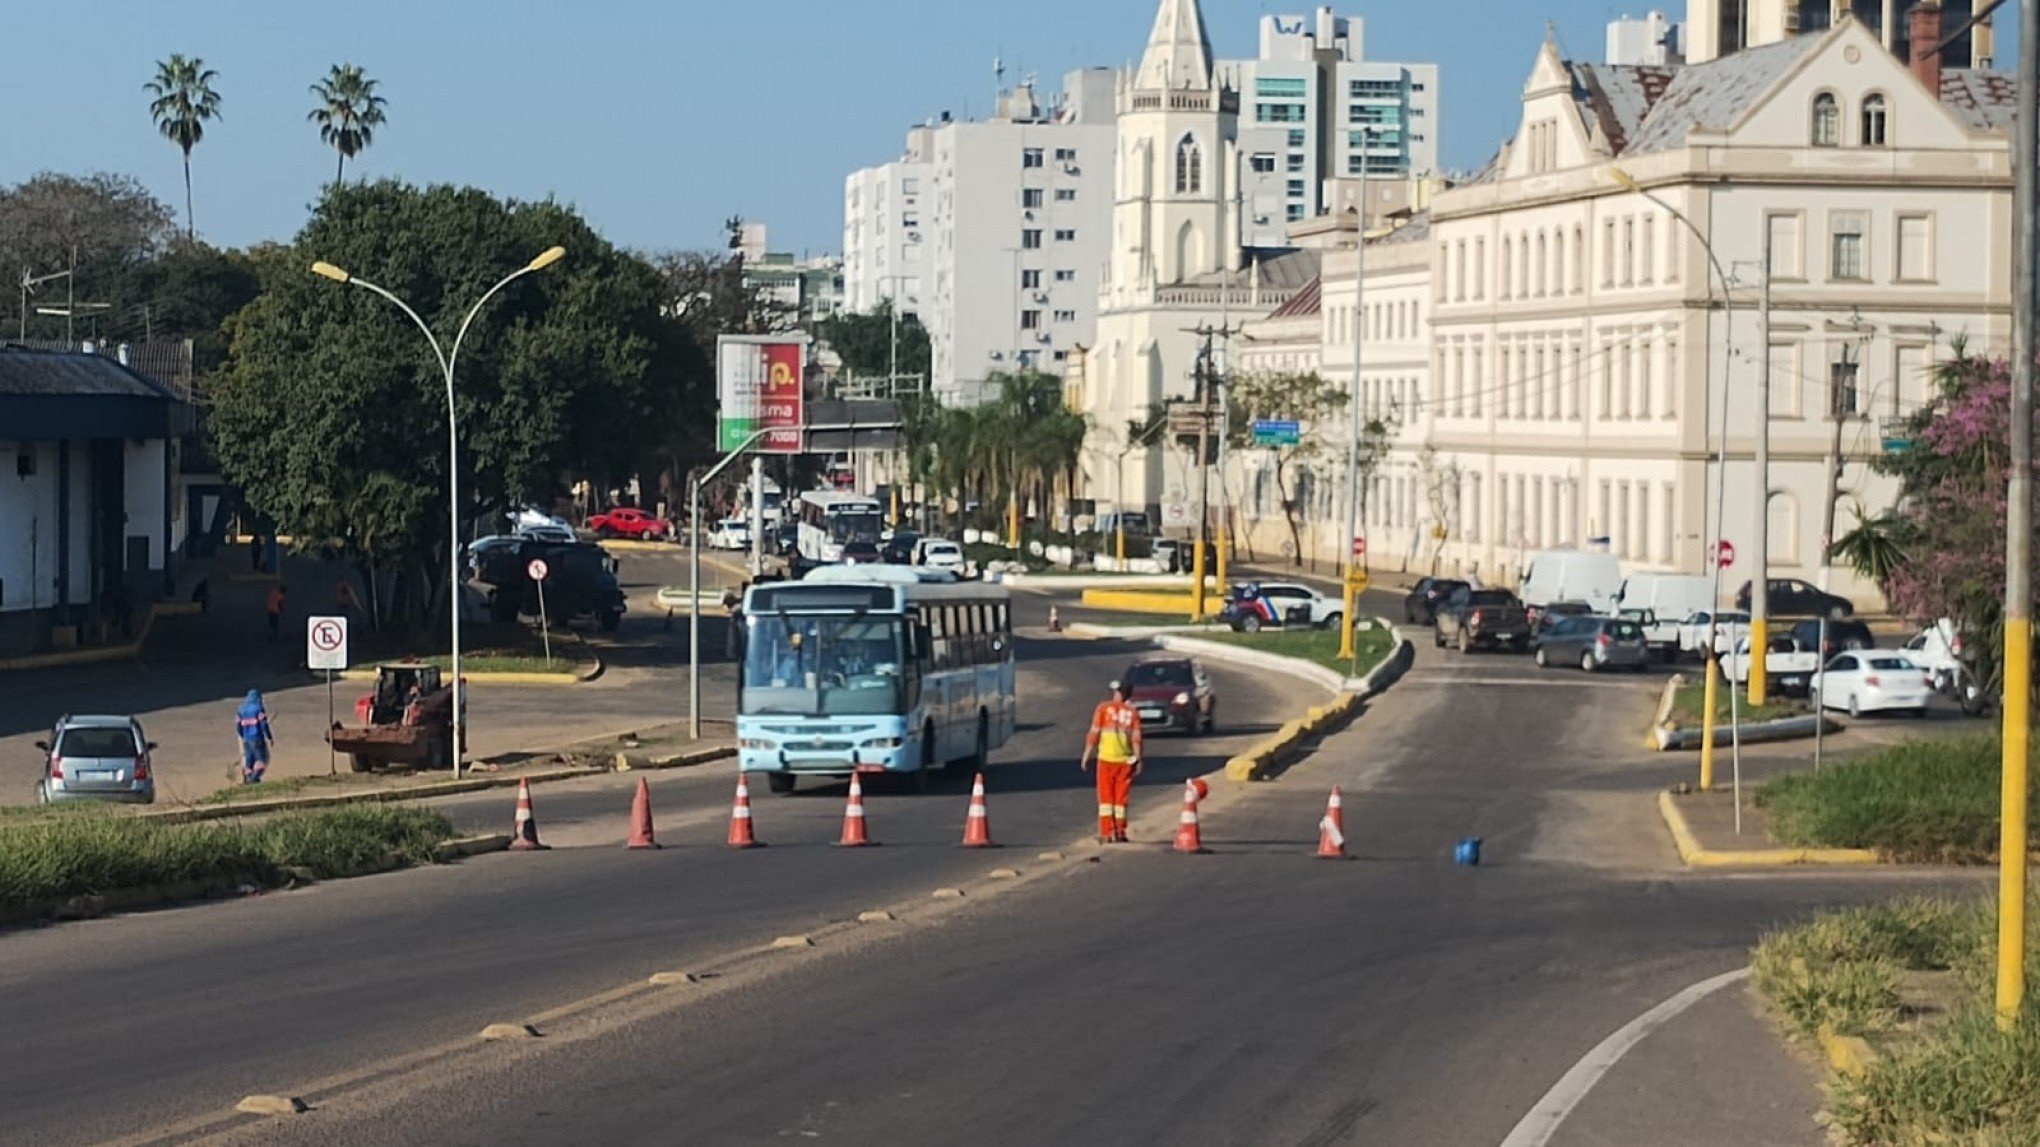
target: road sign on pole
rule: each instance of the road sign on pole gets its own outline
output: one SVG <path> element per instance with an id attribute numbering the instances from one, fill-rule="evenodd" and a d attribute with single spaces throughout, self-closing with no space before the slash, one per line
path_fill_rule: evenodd
<path id="1" fill-rule="evenodd" d="M 348 618 L 344 616 L 319 616 L 308 619 L 307 667 L 316 670 L 345 670 L 348 666 Z"/>
<path id="2" fill-rule="evenodd" d="M 1254 446 L 1261 447 L 1297 446 L 1300 442 L 1300 423 L 1295 420 L 1263 420 L 1254 420 L 1252 427 Z"/>
<path id="3" fill-rule="evenodd" d="M 337 760 L 331 745 L 330 731 L 335 727 L 334 671 L 348 668 L 348 618 L 344 616 L 315 616 L 307 619 L 307 667 L 325 671 L 328 690 L 329 713 L 328 717 L 329 775 L 337 775 Z"/>
<path id="4" fill-rule="evenodd" d="M 543 588 L 545 580 L 549 572 L 549 567 L 543 559 L 532 559 L 527 566 L 527 573 L 535 584 L 541 622 L 542 640 L 546 665 L 550 668 L 551 661 L 549 637 L 549 624 L 546 613 Z"/>
<path id="5" fill-rule="evenodd" d="M 1736 552 L 1734 545 L 1724 538 L 1716 544 L 1716 559 L 1718 567 L 1722 569 L 1730 568 L 1735 564 Z"/>
<path id="6" fill-rule="evenodd" d="M 1367 553 L 1367 539 L 1363 536 L 1356 536 L 1352 539 L 1351 548 L 1351 556 L 1356 559 L 1364 558 Z"/>

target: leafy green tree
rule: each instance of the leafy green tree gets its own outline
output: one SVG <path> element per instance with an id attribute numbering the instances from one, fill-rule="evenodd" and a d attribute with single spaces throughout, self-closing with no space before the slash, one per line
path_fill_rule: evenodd
<path id="1" fill-rule="evenodd" d="M 44 172 L 12 187 L 0 187 L 0 270 L 11 283 L 71 268 L 74 257 L 77 265 L 77 298 L 111 302 L 109 280 L 163 254 L 175 236 L 173 211 L 129 176 L 99 173 L 81 177 Z M 32 334 L 32 315 L 23 313 L 16 333 Z"/>
<path id="2" fill-rule="evenodd" d="M 371 145 L 375 129 L 385 124 L 386 99 L 375 92 L 379 82 L 366 76 L 362 68 L 351 64 L 333 65 L 325 78 L 311 86 L 309 92 L 320 102 L 307 116 L 308 121 L 318 125 L 321 142 L 335 149 L 338 154 L 335 183 L 343 181 L 345 162 Z"/>
<path id="3" fill-rule="evenodd" d="M 893 371 L 895 339 L 896 334 L 898 372 L 903 375 L 918 375 L 925 381 L 931 372 L 932 350 L 928 333 L 915 315 L 901 315 L 895 327 L 893 303 L 888 299 L 874 310 L 864 313 L 842 312 L 822 320 L 816 332 L 840 357 L 847 371 L 860 376 L 885 375 Z"/>
<path id="4" fill-rule="evenodd" d="M 1299 560 L 1305 551 L 1300 536 L 1301 505 L 1297 493 L 1301 472 L 1318 469 L 1328 450 L 1326 439 L 1333 419 L 1344 411 L 1350 398 L 1345 387 L 1329 382 L 1315 373 L 1249 373 L 1236 378 L 1231 387 L 1229 441 L 1232 448 L 1259 451 L 1270 459 L 1292 547 Z M 1302 428 L 1296 444 L 1260 445 L 1252 441 L 1251 422 L 1258 419 L 1296 420 Z M 1369 420 L 1362 433 L 1363 472 L 1361 489 L 1365 491 L 1367 477 L 1385 454 L 1391 430 L 1378 420 Z"/>
<path id="5" fill-rule="evenodd" d="M 157 62 L 157 76 L 145 85 L 145 90 L 155 97 L 150 103 L 150 113 L 160 133 L 181 149 L 187 204 L 187 237 L 196 237 L 192 206 L 191 157 L 193 149 L 203 139 L 205 123 L 220 118 L 221 97 L 213 85 L 218 73 L 204 66 L 202 59 L 173 54 L 166 60 Z"/>
<path id="6" fill-rule="evenodd" d="M 377 283 L 415 306 L 448 348 L 467 309 L 501 276 L 556 243 L 570 252 L 562 264 L 515 282 L 494 298 L 469 331 L 455 369 L 464 521 L 491 520 L 507 506 L 551 497 L 571 470 L 610 476 L 629 472 L 682 418 L 695 417 L 712 372 L 688 332 L 665 313 L 662 280 L 650 264 L 612 248 L 569 209 L 552 203 L 505 203 L 475 189 L 382 182 L 331 187 L 294 243 L 259 258 L 263 293 L 231 322 L 231 358 L 213 390 L 212 435 L 223 473 L 303 548 L 359 562 L 370 585 L 402 584 L 408 622 L 442 599 L 446 562 L 446 394 L 438 363 L 405 316 L 372 293 L 312 276 L 308 264 L 321 258 Z"/>

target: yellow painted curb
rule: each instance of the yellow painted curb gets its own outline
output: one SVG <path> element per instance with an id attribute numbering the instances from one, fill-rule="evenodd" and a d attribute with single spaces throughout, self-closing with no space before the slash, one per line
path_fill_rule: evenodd
<path id="1" fill-rule="evenodd" d="M 1082 591 L 1082 604 L 1088 608 L 1121 612 L 1190 615 L 1195 605 L 1194 595 L 1187 591 L 1156 591 L 1122 590 L 1090 588 Z M 1207 595 L 1206 602 L 1207 608 L 1216 608 L 1215 595 Z"/>
<path id="2" fill-rule="evenodd" d="M 604 671 L 604 662 L 596 656 L 586 669 L 569 672 L 524 672 L 516 671 L 494 672 L 464 672 L 463 676 L 472 684 L 553 685 L 571 685 L 592 681 Z M 335 675 L 337 680 L 353 682 L 374 682 L 379 672 L 374 668 L 357 668 L 340 671 Z"/>
<path id="3" fill-rule="evenodd" d="M 141 625 L 132 641 L 120 644 L 59 651 L 0 660 L 0 672 L 78 665 L 97 664 L 139 656 L 149 637 L 159 613 L 180 613 L 186 611 L 163 608 L 168 603 L 149 603 L 144 612 Z"/>
<path id="4" fill-rule="evenodd" d="M 1297 748 L 1299 743 L 1309 737 L 1333 732 L 1353 717 L 1362 703 L 1360 695 L 1348 693 L 1325 705 L 1312 707 L 1304 717 L 1286 723 L 1277 732 L 1248 750 L 1229 759 L 1224 767 L 1228 779 L 1238 782 L 1247 782 L 1261 779 L 1272 765 L 1278 763 Z"/>
<path id="5" fill-rule="evenodd" d="M 1816 1034 L 1828 1063 L 1838 1074 L 1852 1078 L 1861 1078 L 1880 1057 L 1867 1041 L 1860 1037 L 1837 1034 L 1830 1023 L 1822 1023 Z"/>
<path id="6" fill-rule="evenodd" d="M 633 539 L 610 539 L 606 540 L 597 538 L 594 543 L 604 548 L 615 552 L 632 553 L 686 553 L 685 547 L 674 541 L 657 542 Z"/>
<path id="7" fill-rule="evenodd" d="M 1677 797 L 1668 790 L 1660 792 L 1658 802 L 1660 812 L 1671 834 L 1682 861 L 1689 867 L 1710 868 L 1771 867 L 1794 865 L 1852 866 L 1877 864 L 1881 860 L 1875 851 L 1863 849 L 1806 849 L 1784 848 L 1744 850 L 1709 850 L 1700 845 L 1682 811 L 1677 806 Z"/>

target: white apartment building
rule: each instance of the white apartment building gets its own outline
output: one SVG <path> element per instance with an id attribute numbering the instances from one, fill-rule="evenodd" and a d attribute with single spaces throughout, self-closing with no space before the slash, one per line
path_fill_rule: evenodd
<path id="1" fill-rule="evenodd" d="M 933 176 L 931 156 L 935 123 L 910 128 L 902 158 L 893 162 L 855 171 L 845 179 L 844 272 L 844 308 L 853 313 L 869 313 L 888 301 L 896 301 L 902 315 L 918 315 L 925 292 L 928 223 L 925 217 Z"/>
<path id="2" fill-rule="evenodd" d="M 1310 15 L 1262 16 L 1257 59 L 1223 62 L 1216 67 L 1224 82 L 1240 93 L 1242 103 L 1238 135 L 1243 164 L 1242 244 L 1249 248 L 1284 248 L 1289 225 L 1330 211 L 1328 184 L 1343 176 L 1367 175 L 1385 181 L 1433 173 L 1438 169 L 1438 72 L 1435 65 L 1368 61 L 1364 55 L 1364 21 L 1321 6 Z"/>
<path id="3" fill-rule="evenodd" d="M 1607 24 L 1604 63 L 1613 66 L 1661 66 L 1683 62 L 1684 28 L 1662 11 L 1653 10 L 1640 17 L 1623 16 Z"/>
<path id="4" fill-rule="evenodd" d="M 1393 332 L 1363 350 L 1365 410 L 1401 409 L 1396 446 L 1369 489 L 1369 537 L 1376 566 L 1513 579 L 1530 553 L 1552 546 L 1605 547 L 1631 567 L 1705 571 L 1713 540 L 1728 540 L 1747 562 L 1758 529 L 1766 530 L 1773 576 L 1815 577 L 1824 547 L 1828 455 L 1841 462 L 1838 532 L 1892 504 L 1894 483 L 1872 471 L 1887 422 L 1918 410 L 1931 394 L 1930 368 L 1960 344 L 1977 353 L 2001 352 L 2009 340 L 2010 260 L 2009 84 L 2003 75 L 1901 64 L 1864 25 L 1846 20 L 1822 34 L 1794 37 L 1695 66 L 1622 68 L 1568 62 L 1547 42 L 1524 88 L 1521 126 L 1481 178 L 1432 199 L 1423 271 L 1375 269 L 1380 240 L 1370 244 L 1367 333 L 1397 330 L 1394 309 L 1419 273 L 1427 300 L 1417 304 L 1426 362 L 1416 369 Z M 1326 378 L 1350 377 L 1351 266 L 1336 252 L 1325 263 L 1319 361 Z M 1770 438 L 1769 496 L 1759 512 L 1754 461 L 1757 430 L 1767 424 Z M 1618 171 L 1692 221 L 1698 233 L 1615 178 Z M 1867 602 L 1876 594 L 1837 569 L 1835 588 Z M 1321 428 L 1334 463 L 1343 456 L 1344 426 Z M 1343 525 L 1343 508 L 1317 501 L 1309 512 Z M 1771 405 L 1761 421 L 1755 398 L 1767 372 Z M 1767 277 L 1770 301 L 1766 339 L 1757 307 Z M 1319 557 L 1343 551 L 1337 526 Z"/>
<path id="5" fill-rule="evenodd" d="M 843 261 L 834 255 L 806 256 L 770 251 L 767 227 L 761 223 L 745 223 L 739 231 L 738 248 L 743 260 L 742 275 L 743 283 L 782 308 L 796 323 L 809 324 L 833 316 L 842 307 L 844 294 Z"/>
<path id="6" fill-rule="evenodd" d="M 901 312 L 917 313 L 932 339 L 932 390 L 944 402 L 972 404 L 984 399 L 987 377 L 1026 370 L 1060 373 L 1071 351 L 1093 339 L 1100 272 L 1109 251 L 1114 127 L 1112 75 L 1103 68 L 1071 72 L 1059 99 L 1044 106 L 1029 83 L 1003 93 L 995 117 L 977 122 L 946 121 L 914 129 L 901 161 L 855 173 L 846 181 L 846 292 L 853 310 L 867 310 L 883 299 L 901 299 Z"/>

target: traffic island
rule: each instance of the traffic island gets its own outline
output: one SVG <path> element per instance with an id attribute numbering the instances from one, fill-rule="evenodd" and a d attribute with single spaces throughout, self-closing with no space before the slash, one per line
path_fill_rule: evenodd
<path id="1" fill-rule="evenodd" d="M 257 822 L 230 824 L 178 824 L 98 810 L 71 815 L 10 818 L 0 830 L 0 924 L 81 918 L 209 897 L 247 895 L 313 881 L 356 876 L 438 862 L 445 848 L 459 854 L 450 822 L 436 811 L 403 807 L 360 807 L 318 812 L 287 813 Z"/>
<path id="2" fill-rule="evenodd" d="M 1993 1000 L 1996 911 L 1991 900 L 1909 899 L 1821 914 L 1803 925 L 1767 935 L 1754 952 L 1754 983 L 1789 1038 L 1818 1051 L 1831 1072 L 1823 1121 L 1840 1142 L 1855 1144 L 1936 1143 L 1995 1144 L 2029 1143 L 2040 1122 L 2040 1008 L 2030 995 L 2013 1032 L 1998 1031 Z M 2040 917 L 2029 912 L 2027 979 L 2040 975 Z"/>
<path id="3" fill-rule="evenodd" d="M 1823 726 L 1826 733 L 1843 732 L 1844 726 L 1831 718 L 1815 714 L 1806 702 L 1781 698 L 1761 706 L 1749 706 L 1730 696 L 1736 686 L 1724 680 L 1718 686 L 1713 742 L 1718 749 L 1736 743 L 1751 744 L 1810 738 Z M 1677 674 L 1668 680 L 1649 733 L 1649 746 L 1659 750 L 1698 750 L 1707 739 L 1703 722 L 1705 681 Z"/>

